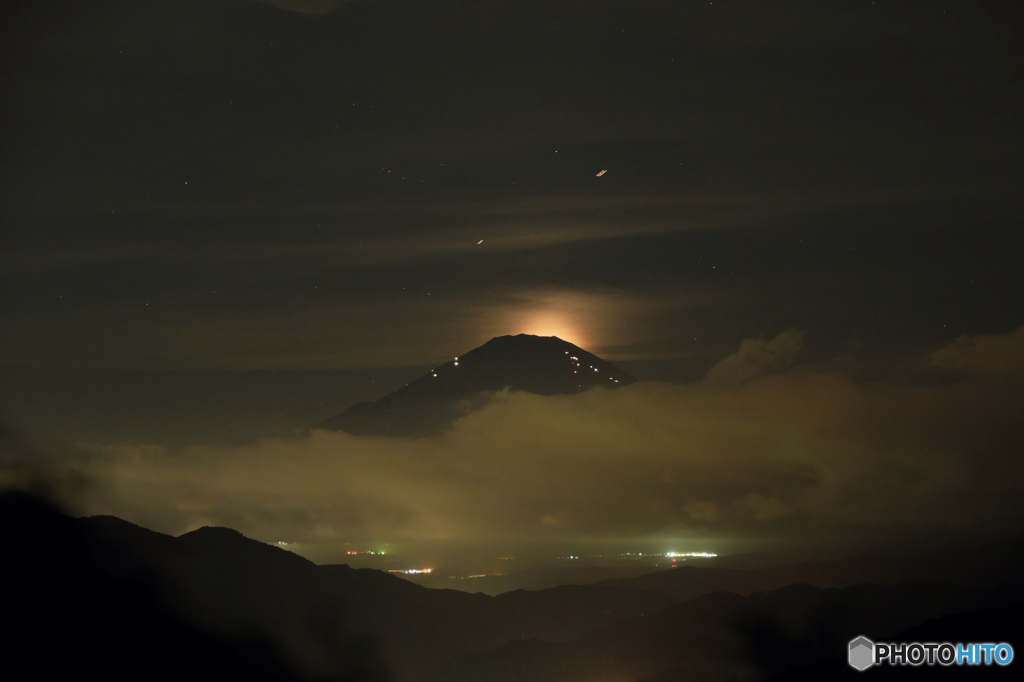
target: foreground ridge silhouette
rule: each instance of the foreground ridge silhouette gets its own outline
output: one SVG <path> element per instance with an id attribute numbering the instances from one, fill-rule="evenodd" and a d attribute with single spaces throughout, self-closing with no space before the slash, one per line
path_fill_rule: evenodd
<path id="1" fill-rule="evenodd" d="M 593 354 L 555 336 L 545 337 L 520 334 L 496 337 L 479 347 L 433 369 L 420 378 L 376 401 L 359 403 L 312 427 L 352 434 L 408 437 L 438 435 L 448 429 L 455 420 L 484 405 L 486 393 L 507 389 L 547 396 L 572 394 L 600 387 L 613 389 L 633 383 L 636 379 Z"/>
<path id="2" fill-rule="evenodd" d="M 344 630 L 333 631 L 333 659 L 320 666 L 304 665 L 286 639 L 253 619 L 230 628 L 203 614 L 197 602 L 218 571 L 216 550 L 201 544 L 212 535 L 204 529 L 176 539 L 109 516 L 74 520 L 40 497 L 17 491 L 0 491 L 0 534 L 16 549 L 3 562 L 8 588 L 3 611 L 5 632 L 0 645 L 23 663 L 22 676 L 10 679 L 66 680 L 95 678 L 118 681 L 154 680 L 159 682 L 245 680 L 256 682 L 314 682 L 328 678 L 337 682 L 387 682 L 372 651 Z M 250 569 L 233 575 L 262 576 L 273 570 L 273 561 L 306 560 L 265 545 L 263 553 L 249 551 L 245 561 L 256 559 Z M 233 531 L 219 530 L 237 536 L 236 546 L 243 537 Z M 235 607 L 233 619 L 246 612 Z M 229 554 L 239 549 L 221 546 Z M 224 606 L 213 602 L 202 608 Z"/>
<path id="3" fill-rule="evenodd" d="M 320 565 L 227 528 L 205 527 L 174 538 L 110 516 L 71 519 L 30 495 L 0 493 L 0 531 L 15 550 L 5 563 L 11 591 L 4 613 L 9 632 L 3 644 L 33 666 L 33 679 L 65 679 L 95 672 L 105 679 L 451 682 L 581 682 L 597 679 L 612 665 L 624 680 L 664 682 L 695 679 L 843 679 L 847 641 L 860 634 L 899 642 L 903 636 L 931 641 L 1006 641 L 1021 647 L 1020 539 L 929 556 L 828 561 L 758 569 L 681 568 L 629 579 L 532 591 L 518 590 L 494 596 L 423 587 L 379 570 Z"/>

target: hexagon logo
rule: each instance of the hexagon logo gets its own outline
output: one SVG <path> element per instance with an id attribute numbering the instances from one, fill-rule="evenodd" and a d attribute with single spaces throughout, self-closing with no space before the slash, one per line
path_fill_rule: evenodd
<path id="1" fill-rule="evenodd" d="M 859 671 L 863 671 L 870 667 L 874 662 L 874 642 L 863 636 L 859 636 L 849 642 L 848 655 L 848 664 Z"/>

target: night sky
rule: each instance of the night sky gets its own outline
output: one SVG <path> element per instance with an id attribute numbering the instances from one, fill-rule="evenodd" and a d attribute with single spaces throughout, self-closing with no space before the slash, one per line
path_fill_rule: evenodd
<path id="1" fill-rule="evenodd" d="M 178 533 L 208 523 L 232 526 L 261 539 L 651 537 L 858 539 L 1020 532 L 1024 519 L 1015 484 L 1024 472 L 1024 236 L 1024 56 L 1021 15 L 1010 1 L 789 1 L 279 0 L 24 0 L 0 9 L 1 233 L 0 411 L 13 434 L 37 448 L 8 447 L 0 474 L 11 483 L 42 476 L 80 513 L 112 513 L 159 530 Z M 497 335 L 524 333 L 561 336 L 647 381 L 626 388 L 567 397 L 504 394 L 441 438 L 413 441 L 298 432 L 360 400 L 373 400 Z"/>

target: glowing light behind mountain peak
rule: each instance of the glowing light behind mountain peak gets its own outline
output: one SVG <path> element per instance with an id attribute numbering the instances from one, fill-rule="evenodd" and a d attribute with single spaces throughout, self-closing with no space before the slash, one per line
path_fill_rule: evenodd
<path id="1" fill-rule="evenodd" d="M 518 326 L 516 333 L 524 333 L 539 336 L 554 336 L 584 348 L 590 345 L 589 340 L 582 327 L 572 315 L 561 311 L 544 310 L 527 314 Z"/>

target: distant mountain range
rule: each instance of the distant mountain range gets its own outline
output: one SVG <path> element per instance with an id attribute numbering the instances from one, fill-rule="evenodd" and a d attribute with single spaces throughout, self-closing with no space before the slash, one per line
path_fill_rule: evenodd
<path id="1" fill-rule="evenodd" d="M 356 682 L 580 682 L 597 679 L 645 682 L 704 680 L 834 679 L 851 671 L 845 664 L 845 644 L 858 634 L 884 641 L 914 641 L 917 632 L 928 641 L 1006 641 L 1020 651 L 1024 643 L 1019 540 L 929 557 L 821 562 L 757 570 L 682 568 L 634 578 L 532 591 L 517 590 L 495 596 L 425 588 L 378 570 L 319 565 L 226 528 L 203 528 L 175 538 L 111 517 L 69 518 L 29 495 L 0 493 L 0 524 L 8 551 L 5 563 L 7 650 L 32 663 L 33 679 L 59 679 L 96 672 L 115 680 L 330 680 Z M 948 670 L 963 675 L 980 671 Z"/>
<path id="2" fill-rule="evenodd" d="M 589 352 L 559 338 L 521 334 L 494 338 L 477 348 L 458 356 L 405 386 L 376 401 L 358 403 L 312 428 L 343 431 L 353 435 L 379 435 L 405 437 L 435 435 L 449 428 L 454 421 L 480 407 L 485 402 L 485 393 L 507 389 L 549 396 L 572 394 L 598 387 L 615 388 L 634 383 L 636 379 Z"/>

